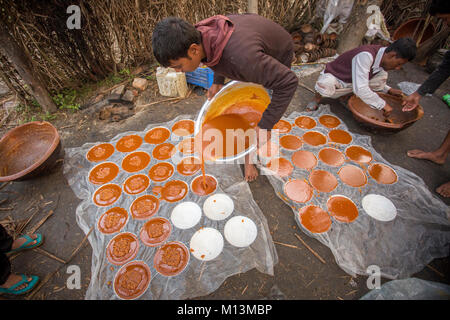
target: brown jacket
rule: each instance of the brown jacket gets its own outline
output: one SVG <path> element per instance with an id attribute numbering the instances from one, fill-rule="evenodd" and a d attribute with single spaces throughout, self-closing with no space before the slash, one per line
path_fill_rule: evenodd
<path id="1" fill-rule="evenodd" d="M 209 18 L 206 24 L 200 22 L 195 26 L 202 34 L 203 45 L 208 42 L 208 46 L 219 49 L 204 48 L 207 56 L 203 62 L 215 72 L 214 83 L 219 84 L 224 84 L 224 77 L 234 80 L 257 83 L 262 85 L 267 89 L 273 90 L 271 102 L 259 122 L 259 127 L 265 129 L 272 129 L 284 114 L 294 94 L 298 84 L 298 80 L 294 72 L 290 69 L 293 56 L 293 43 L 292 38 L 286 30 L 274 22 L 258 15 L 252 14 L 244 14 L 240 15 L 228 15 L 227 17 L 230 21 L 225 22 L 228 26 L 228 32 L 205 32 L 212 28 L 221 29 L 224 24 L 223 16 Z M 226 45 L 216 43 L 219 41 L 227 41 Z M 215 37 L 220 40 L 211 39 L 216 34 L 223 35 Z M 216 18 L 218 23 L 213 23 Z"/>

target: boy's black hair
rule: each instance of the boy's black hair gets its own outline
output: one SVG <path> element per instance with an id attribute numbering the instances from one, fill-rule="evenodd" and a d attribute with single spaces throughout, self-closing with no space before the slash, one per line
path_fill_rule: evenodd
<path id="1" fill-rule="evenodd" d="M 386 48 L 385 53 L 387 53 L 393 51 L 400 57 L 409 61 L 414 59 L 415 58 L 417 49 L 416 44 L 414 40 L 410 38 L 400 38 L 392 43 Z"/>
<path id="2" fill-rule="evenodd" d="M 194 43 L 201 44 L 201 34 L 193 25 L 182 19 L 175 17 L 169 17 L 158 22 L 154 29 L 152 36 L 152 43 L 153 53 L 156 59 L 162 66 L 167 67 L 170 65 L 168 60 L 176 60 L 184 57 L 188 57 L 187 53 L 190 46 Z"/>
<path id="3" fill-rule="evenodd" d="M 450 14 L 450 1 L 448 0 L 432 0 L 431 5 L 430 3 L 429 13 L 430 15 L 443 14 Z"/>

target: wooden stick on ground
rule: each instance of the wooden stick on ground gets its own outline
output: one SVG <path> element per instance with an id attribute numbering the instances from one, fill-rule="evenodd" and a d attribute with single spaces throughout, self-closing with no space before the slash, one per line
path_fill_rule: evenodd
<path id="1" fill-rule="evenodd" d="M 426 265 L 426 267 L 427 267 L 442 277 L 445 278 L 444 274 L 443 274 L 437 270 L 433 267 L 429 265 Z"/>
<path id="2" fill-rule="evenodd" d="M 319 259 L 322 263 L 326 264 L 325 260 L 311 248 L 304 242 L 298 234 L 294 233 L 294 234 L 302 243 L 305 247 Z"/>
<path id="3" fill-rule="evenodd" d="M 303 84 L 299 82 L 298 85 L 302 87 L 315 94 L 316 93 L 315 90 L 314 90 Z"/>
<path id="4" fill-rule="evenodd" d="M 66 261 L 62 260 L 64 259 L 59 258 L 45 250 L 38 247 L 34 249 L 34 250 L 39 253 L 47 256 L 55 260 L 64 264 L 66 264 Z"/>
<path id="5" fill-rule="evenodd" d="M 43 218 L 33 227 L 26 233 L 30 234 L 33 234 L 53 213 L 53 210 L 50 210 L 47 215 Z"/>
<path id="6" fill-rule="evenodd" d="M 0 187 L 0 191 L 1 190 L 7 186 L 12 182 L 10 181 L 8 182 L 3 183 Z"/>
<path id="7" fill-rule="evenodd" d="M 293 248 L 299 249 L 297 246 L 283 243 L 275 241 L 273 241 L 274 243 L 284 246 L 288 247 Z"/>

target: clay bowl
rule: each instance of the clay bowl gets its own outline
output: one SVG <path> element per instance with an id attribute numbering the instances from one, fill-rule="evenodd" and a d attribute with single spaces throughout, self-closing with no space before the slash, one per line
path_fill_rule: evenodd
<path id="1" fill-rule="evenodd" d="M 397 40 L 401 38 L 408 37 L 412 38 L 415 30 L 418 24 L 420 24 L 414 37 L 413 40 L 417 41 L 420 34 L 424 26 L 425 20 L 424 18 L 414 18 L 407 21 L 398 27 L 395 31 L 393 35 L 393 40 Z M 431 23 L 429 23 L 422 36 L 419 46 L 425 41 L 434 35 L 435 31 L 435 26 Z"/>
<path id="2" fill-rule="evenodd" d="M 5 134 L 0 140 L 0 182 L 26 180 L 48 172 L 53 166 L 60 155 L 61 149 L 61 144 L 59 135 L 55 127 L 47 122 L 36 121 L 30 122 L 12 129 Z"/>
<path id="3" fill-rule="evenodd" d="M 372 108 L 355 95 L 350 98 L 348 102 L 348 106 L 354 117 L 362 126 L 377 133 L 393 133 L 398 132 L 410 126 L 422 117 L 424 113 L 423 109 L 420 105 L 412 111 L 407 112 L 403 112 L 401 103 L 403 98 L 382 93 L 376 93 L 391 106 L 392 106 L 393 110 L 391 114 L 388 118 L 385 118 L 382 111 Z"/>

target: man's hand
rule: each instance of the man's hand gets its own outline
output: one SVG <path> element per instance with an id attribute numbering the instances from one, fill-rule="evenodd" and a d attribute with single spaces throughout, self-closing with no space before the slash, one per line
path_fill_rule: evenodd
<path id="1" fill-rule="evenodd" d="M 395 96 L 402 96 L 403 94 L 403 92 L 401 90 L 397 89 L 390 88 L 388 91 L 388 94 Z"/>
<path id="2" fill-rule="evenodd" d="M 387 117 L 390 115 L 393 109 L 388 103 L 386 103 L 384 108 L 382 109 L 383 113 L 384 116 Z"/>
<path id="3" fill-rule="evenodd" d="M 403 105 L 402 111 L 405 112 L 414 110 L 418 105 L 421 97 L 421 96 L 417 91 L 403 99 L 402 105 Z"/>
<path id="4" fill-rule="evenodd" d="M 215 95 L 224 85 L 222 84 L 212 84 L 212 85 L 209 89 L 207 93 L 207 98 L 208 100 L 212 99 Z"/>

